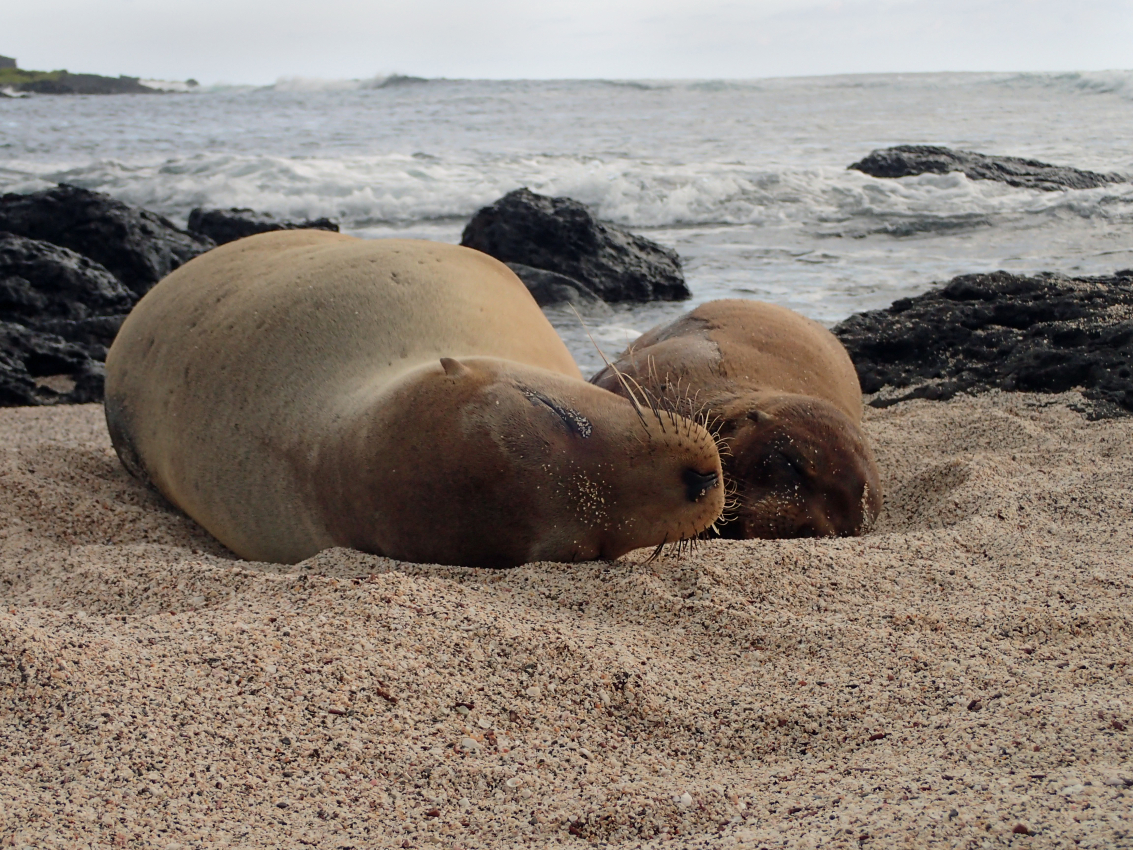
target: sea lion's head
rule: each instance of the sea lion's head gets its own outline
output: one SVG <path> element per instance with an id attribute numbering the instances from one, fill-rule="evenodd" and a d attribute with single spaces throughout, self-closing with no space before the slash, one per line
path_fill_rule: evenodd
<path id="1" fill-rule="evenodd" d="M 734 492 L 719 531 L 727 538 L 775 538 L 849 536 L 864 533 L 881 508 L 881 490 L 876 461 L 858 425 L 831 403 L 816 398 L 789 394 L 753 393 L 739 396 L 718 406 L 713 412 L 719 414 L 718 434 L 723 446 L 725 476 Z"/>
<path id="2" fill-rule="evenodd" d="M 340 512 L 353 527 L 341 531 L 354 547 L 412 561 L 504 568 L 538 560 L 569 561 L 616 558 L 632 549 L 691 539 L 712 525 L 723 509 L 724 489 L 719 455 L 714 439 L 704 428 L 685 418 L 645 408 L 590 384 L 539 368 L 493 358 L 471 357 L 443 361 L 417 369 L 385 391 L 369 425 L 355 434 L 343 457 L 356 461 L 364 443 L 381 447 L 368 453 L 366 469 L 346 469 L 320 486 L 345 488 L 350 501 L 369 500 L 373 507 Z M 382 481 L 376 493 L 368 481 Z"/>

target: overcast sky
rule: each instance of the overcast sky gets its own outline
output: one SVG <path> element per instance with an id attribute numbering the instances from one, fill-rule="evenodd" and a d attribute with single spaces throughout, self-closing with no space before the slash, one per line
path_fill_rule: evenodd
<path id="1" fill-rule="evenodd" d="M 394 72 L 430 77 L 483 78 L 740 78 L 867 72 L 1104 70 L 1133 68 L 1133 0 L 567 0 L 77 0 L 12 1 L 0 16 L 0 54 L 17 57 L 21 67 L 181 80 L 265 84 L 282 77 L 363 78 Z"/>

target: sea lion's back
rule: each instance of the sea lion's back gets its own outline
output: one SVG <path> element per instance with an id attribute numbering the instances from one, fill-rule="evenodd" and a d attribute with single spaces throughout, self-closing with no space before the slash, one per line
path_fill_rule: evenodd
<path id="1" fill-rule="evenodd" d="M 298 532 L 311 509 L 300 502 L 310 483 L 299 480 L 311 454 L 357 397 L 370 397 L 403 374 L 442 357 L 491 356 L 514 360 L 581 378 L 573 359 L 522 283 L 501 263 L 470 248 L 412 240 L 364 240 L 325 231 L 282 231 L 249 237 L 202 254 L 166 277 L 140 301 L 123 325 L 107 357 L 106 414 L 113 443 L 127 468 L 156 485 L 170 500 L 190 514 L 223 526 L 249 503 L 280 493 L 279 516 L 293 516 Z"/>

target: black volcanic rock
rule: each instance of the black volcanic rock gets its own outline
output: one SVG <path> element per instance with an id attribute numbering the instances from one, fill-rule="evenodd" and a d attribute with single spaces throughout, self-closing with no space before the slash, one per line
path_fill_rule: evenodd
<path id="1" fill-rule="evenodd" d="M 522 188 L 512 192 L 476 213 L 463 231 L 461 244 L 484 252 L 506 263 L 515 263 L 556 273 L 581 282 L 605 301 L 683 300 L 690 295 L 675 252 L 621 228 L 597 221 L 586 206 L 569 198 L 550 198 Z"/>
<path id="2" fill-rule="evenodd" d="M 891 387 L 870 403 L 880 407 L 911 398 L 947 399 L 962 391 L 973 392 L 995 388 L 1018 391 L 1057 393 L 1078 388 L 1092 404 L 1086 412 L 1093 418 L 1133 413 L 1133 269 L 1107 277 L 1068 278 L 1050 274 L 1027 277 L 1002 272 L 958 276 L 941 288 L 914 298 L 900 299 L 885 310 L 855 314 L 834 328 L 855 364 L 865 394 Z"/>
<path id="3" fill-rule="evenodd" d="M 0 318 L 28 324 L 50 319 L 81 320 L 94 316 L 127 313 L 137 299 L 103 266 L 67 248 L 5 232 L 0 232 Z"/>
<path id="4" fill-rule="evenodd" d="M 529 290 L 536 301 L 541 307 L 559 303 L 572 303 L 578 305 L 600 303 L 602 300 L 584 284 L 577 280 L 558 273 L 536 268 L 519 263 L 507 263 L 508 267 L 516 274 Z"/>
<path id="5" fill-rule="evenodd" d="M 45 333 L 50 333 L 78 346 L 93 360 L 104 361 L 109 348 L 128 314 L 123 313 L 87 317 L 82 319 L 42 319 L 29 326 Z"/>
<path id="6" fill-rule="evenodd" d="M 90 402 L 102 400 L 104 365 L 107 350 L 136 297 L 102 266 L 68 249 L 0 231 L 0 406 Z"/>
<path id="7" fill-rule="evenodd" d="M 95 402 L 103 400 L 104 368 L 103 363 L 88 356 L 82 347 L 66 341 L 55 335 L 10 322 L 0 321 L 0 406 L 34 405 Z"/>
<path id="8" fill-rule="evenodd" d="M 1104 174 L 1048 164 L 1035 160 L 1006 156 L 992 156 L 966 151 L 954 151 L 945 147 L 922 145 L 903 145 L 875 151 L 848 167 L 878 178 L 894 178 L 925 173 L 941 174 L 960 170 L 971 179 L 994 180 L 1016 187 L 1031 188 L 1048 191 L 1093 188 L 1111 183 L 1126 182 L 1127 178 L 1117 174 Z"/>
<path id="9" fill-rule="evenodd" d="M 268 213 L 257 212 L 247 208 L 213 209 L 196 208 L 191 211 L 188 221 L 188 232 L 207 238 L 219 245 L 259 233 L 282 230 L 301 229 L 316 229 L 339 232 L 339 225 L 327 218 L 301 221 L 278 220 Z"/>
<path id="10" fill-rule="evenodd" d="M 0 230 L 66 247 L 99 263 L 113 274 L 135 295 L 141 296 L 168 273 L 193 257 L 215 246 L 211 240 L 186 233 L 161 216 L 146 210 L 130 206 L 107 195 L 64 184 L 54 188 L 30 194 L 6 194 L 0 197 Z"/>

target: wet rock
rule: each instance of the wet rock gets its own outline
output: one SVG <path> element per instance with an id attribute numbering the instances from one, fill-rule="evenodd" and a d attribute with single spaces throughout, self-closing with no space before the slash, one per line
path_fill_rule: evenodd
<path id="1" fill-rule="evenodd" d="M 851 355 L 865 393 L 879 393 L 870 403 L 880 408 L 910 398 L 949 399 L 959 392 L 975 392 L 991 389 L 1052 393 L 1079 389 L 1090 403 L 1084 412 L 1092 418 L 1133 414 L 1133 269 L 1110 276 L 1069 278 L 1047 273 L 1031 277 L 1002 272 L 958 276 L 946 285 L 914 298 L 900 299 L 886 309 L 855 314 L 833 329 Z"/>
<path id="2" fill-rule="evenodd" d="M 29 194 L 6 194 L 0 197 L 0 230 L 66 247 L 104 266 L 129 290 L 139 297 L 167 274 L 190 259 L 214 246 L 210 239 L 192 235 L 177 228 L 165 218 L 149 211 L 128 205 L 107 195 L 64 184 L 54 188 Z"/>
<path id="3" fill-rule="evenodd" d="M 303 229 L 315 229 L 339 232 L 339 224 L 327 218 L 300 221 L 278 220 L 269 213 L 258 212 L 245 208 L 213 209 L 196 208 L 191 211 L 188 221 L 188 232 L 206 238 L 219 245 L 259 233 L 282 230 Z"/>
<path id="4" fill-rule="evenodd" d="M 542 196 L 523 188 L 514 191 L 476 213 L 464 229 L 461 244 L 484 252 L 506 263 L 515 263 L 559 274 L 580 282 L 605 301 L 682 300 L 690 296 L 676 252 L 619 227 L 597 221 L 585 205 L 572 199 Z"/>
<path id="5" fill-rule="evenodd" d="M 599 304 L 602 300 L 582 282 L 558 273 L 536 268 L 519 263 L 507 263 L 508 267 L 516 274 L 529 290 L 536 301 L 541 307 L 559 303 L 572 303 L 578 305 Z"/>
<path id="6" fill-rule="evenodd" d="M 970 179 L 995 180 L 1012 186 L 1050 191 L 1093 188 L 1111 183 L 1126 182 L 1128 178 L 1117 174 L 1103 174 L 1062 166 L 1055 166 L 1035 160 L 1008 156 L 992 156 L 966 151 L 954 151 L 945 147 L 922 145 L 901 145 L 875 151 L 848 167 L 878 178 L 892 178 L 929 173 L 941 174 L 956 171 L 964 172 Z"/>

